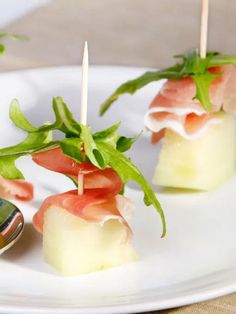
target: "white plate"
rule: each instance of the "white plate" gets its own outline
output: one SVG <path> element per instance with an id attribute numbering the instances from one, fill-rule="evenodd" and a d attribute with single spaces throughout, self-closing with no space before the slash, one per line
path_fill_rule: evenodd
<path id="1" fill-rule="evenodd" d="M 16 202 L 23 211 L 28 222 L 23 236 L 17 245 L 0 257 L 0 313 L 7 313 L 97 313 L 130 313 L 168 308 L 192 303 L 212 298 L 236 291 L 236 247 L 235 243 L 236 233 L 235 223 L 236 219 L 236 196 L 235 192 L 236 176 L 220 188 L 210 193 L 177 193 L 159 192 L 159 198 L 165 210 L 168 226 L 168 233 L 165 239 L 160 238 L 161 228 L 160 219 L 153 208 L 146 208 L 142 202 L 142 194 L 134 185 L 127 189 L 128 196 L 134 200 L 137 208 L 135 216 L 131 222 L 134 232 L 134 243 L 140 258 L 138 262 L 121 267 L 73 278 L 62 278 L 43 262 L 41 248 L 41 238 L 33 229 L 30 223 L 30 219 L 45 197 L 51 194 L 71 189 L 71 184 L 62 176 L 33 165 L 28 157 L 18 163 L 29 180 L 35 183 L 35 199 L 30 204 Z M 8 119 L 8 105 L 13 96 L 18 98 L 24 112 L 32 122 L 39 124 L 52 118 L 51 100 L 53 96 L 60 95 L 71 105 L 74 113 L 78 116 L 80 101 L 80 67 L 62 67 L 0 74 L 0 104 L 1 108 L 0 123 L 1 129 L 0 146 L 12 144 L 25 136 L 17 132 Z M 152 84 L 134 96 L 125 96 L 113 106 L 104 118 L 98 118 L 99 104 L 110 94 L 119 83 L 142 73 L 144 69 L 113 67 L 91 67 L 89 74 L 89 121 L 95 129 L 103 128 L 118 120 L 123 120 L 122 130 L 127 134 L 138 134 L 143 127 L 143 115 L 150 101 L 157 91 L 159 84 Z M 145 132 L 133 149 L 132 158 L 142 169 L 145 175 L 150 179 L 156 161 L 158 147 L 149 145 L 149 137 Z"/>

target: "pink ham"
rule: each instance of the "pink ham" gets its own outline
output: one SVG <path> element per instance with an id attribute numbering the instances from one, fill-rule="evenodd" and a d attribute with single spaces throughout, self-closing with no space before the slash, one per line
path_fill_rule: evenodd
<path id="1" fill-rule="evenodd" d="M 49 170 L 57 172 L 71 176 L 78 176 L 79 171 L 81 171 L 85 173 L 98 170 L 97 169 L 97 168 L 91 164 L 85 162 L 81 163 L 77 163 L 72 159 L 68 157 L 64 154 L 60 148 L 55 148 L 50 150 L 38 153 L 33 154 L 32 157 L 33 161 L 39 165 Z"/>
<path id="2" fill-rule="evenodd" d="M 62 208 L 66 210 L 72 214 L 85 220 L 89 222 L 97 223 L 102 225 L 105 222 L 111 219 L 118 219 L 126 228 L 127 232 L 127 236 L 130 236 L 132 233 L 128 224 L 126 220 L 130 216 L 130 212 L 133 211 L 133 206 L 131 202 L 126 198 L 124 196 L 118 195 L 108 198 L 102 195 L 98 195 L 97 190 L 88 190 L 82 195 L 78 195 L 78 190 L 73 190 L 60 194 L 51 196 L 46 198 L 38 212 L 34 215 L 33 220 L 33 224 L 37 231 L 43 233 L 44 215 L 47 209 L 53 206 Z M 119 207 L 122 203 L 123 207 Z M 124 215 L 124 211 L 125 213 L 127 216 Z"/>
<path id="3" fill-rule="evenodd" d="M 13 196 L 18 199 L 20 200 L 27 201 L 31 200 L 33 197 L 33 185 L 23 180 L 8 180 L 0 176 L 0 194 L 2 197 L 6 197 Z"/>
<path id="4" fill-rule="evenodd" d="M 148 129 L 153 132 L 152 139 L 153 143 L 158 142 L 164 134 L 163 130 L 169 128 L 185 138 L 191 140 L 199 137 L 208 129 L 210 125 L 220 123 L 220 120 L 216 117 L 215 113 L 221 110 L 223 105 L 223 109 L 228 112 L 236 112 L 236 93 L 232 87 L 235 81 L 236 84 L 236 71 L 234 66 L 229 65 L 218 68 L 211 68 L 209 71 L 213 73 L 222 72 L 224 73 L 214 80 L 210 87 L 209 92 L 210 99 L 213 105 L 213 109 L 211 113 L 206 113 L 198 100 L 193 100 L 196 93 L 196 88 L 193 80 L 189 77 L 179 80 L 168 80 L 163 86 L 161 90 L 152 102 L 148 111 L 145 117 L 145 124 Z"/>
<path id="5" fill-rule="evenodd" d="M 127 227 L 127 235 L 132 234 L 126 221 L 129 217 L 133 209 L 133 205 L 128 199 L 121 195 L 118 195 L 122 188 L 122 182 L 120 178 L 114 170 L 110 168 L 108 168 L 101 170 L 87 163 L 77 163 L 65 156 L 59 148 L 57 148 L 52 150 L 39 153 L 33 155 L 33 159 L 38 164 L 50 170 L 72 176 L 76 179 L 80 170 L 84 172 L 84 195 L 78 195 L 78 190 L 73 190 L 46 198 L 38 212 L 34 215 L 33 222 L 34 226 L 39 232 L 43 232 L 44 216 L 47 209 L 52 206 L 56 207 L 60 207 L 65 209 L 72 214 L 81 218 L 89 222 L 93 222 L 101 224 L 110 219 L 117 219 Z"/>

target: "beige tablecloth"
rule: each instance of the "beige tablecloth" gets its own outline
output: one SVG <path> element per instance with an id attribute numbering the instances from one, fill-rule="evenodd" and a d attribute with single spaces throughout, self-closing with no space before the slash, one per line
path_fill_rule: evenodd
<path id="1" fill-rule="evenodd" d="M 90 62 L 96 64 L 114 64 L 161 67 L 171 64 L 173 55 L 183 52 L 190 48 L 197 47 L 199 43 L 199 28 L 200 0 L 54 0 L 48 5 L 37 10 L 22 18 L 7 28 L 18 33 L 27 34 L 30 38 L 30 42 L 7 42 L 7 53 L 0 61 L 0 69 L 4 71 L 17 69 L 57 65 L 80 64 L 81 60 L 82 47 L 85 40 L 89 40 L 90 56 Z M 235 15 L 236 11 L 236 0 L 213 0 L 211 4 L 209 49 L 236 55 L 235 37 L 236 27 Z M 160 313 L 203 313 L 209 314 L 236 313 L 236 293 L 228 296 L 206 302 L 177 309 L 161 311 Z"/>

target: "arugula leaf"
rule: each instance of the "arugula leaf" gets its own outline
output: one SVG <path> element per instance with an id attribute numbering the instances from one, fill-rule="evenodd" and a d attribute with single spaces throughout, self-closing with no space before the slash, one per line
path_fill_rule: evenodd
<path id="1" fill-rule="evenodd" d="M 7 179 L 24 179 L 24 177 L 22 173 L 20 171 L 15 165 L 15 160 L 24 155 L 19 154 L 14 156 L 8 157 L 10 156 L 4 157 L 0 157 L 0 175 Z"/>
<path id="2" fill-rule="evenodd" d="M 25 140 L 14 146 L 9 147 L 0 149 L 0 175 L 7 179 L 23 179 L 24 177 L 20 170 L 15 166 L 15 162 L 19 157 L 36 152 L 36 151 L 51 147 L 52 145 L 51 138 L 51 134 L 43 132 L 44 133 L 32 133 L 27 136 Z"/>
<path id="3" fill-rule="evenodd" d="M 80 138 L 69 138 L 64 140 L 58 141 L 58 142 L 64 154 L 68 156 L 77 162 L 82 162 L 83 160 L 81 150 L 83 142 L 82 141 Z"/>
<path id="4" fill-rule="evenodd" d="M 31 154 L 37 151 L 54 146 L 55 146 L 55 142 L 51 141 L 51 132 L 40 132 L 38 133 L 29 133 L 28 135 L 23 141 L 16 145 L 5 148 L 0 149 L 0 157 L 9 157 L 14 156 Z"/>
<path id="5" fill-rule="evenodd" d="M 214 58 L 213 56 L 209 62 L 209 67 L 220 66 L 229 64 L 234 65 L 236 65 L 236 57 L 234 56 L 229 56 L 215 55 Z"/>
<path id="6" fill-rule="evenodd" d="M 53 100 L 53 108 L 56 119 L 54 123 L 46 123 L 42 126 L 38 127 L 33 126 L 25 117 L 21 111 L 18 101 L 15 99 L 11 102 L 10 107 L 10 117 L 13 123 L 19 128 L 25 131 L 30 132 L 46 132 L 55 130 L 59 130 L 66 134 L 66 137 L 75 136 L 73 135 L 79 136 L 81 131 L 80 125 L 74 118 L 72 114 L 69 110 L 68 107 L 61 97 L 54 97 Z"/>
<path id="7" fill-rule="evenodd" d="M 91 130 L 89 126 L 81 125 L 81 138 L 84 144 L 84 148 L 86 156 L 88 157 L 91 163 L 101 169 L 105 168 L 107 166 L 107 162 L 103 155 L 99 150 L 93 138 Z"/>
<path id="8" fill-rule="evenodd" d="M 15 99 L 11 102 L 10 107 L 10 118 L 15 125 L 16 126 L 21 129 L 28 132 L 32 132 L 37 131 L 37 128 L 32 125 L 25 117 L 21 111 L 20 106 L 17 100 Z"/>
<path id="9" fill-rule="evenodd" d="M 196 74 L 191 76 L 193 79 L 195 83 L 196 87 L 196 94 L 194 98 L 199 100 L 206 112 L 210 112 L 212 110 L 213 106 L 210 100 L 209 95 L 209 87 L 210 85 L 219 74 L 216 74 L 210 73 L 209 72 L 205 74 Z"/>
<path id="10" fill-rule="evenodd" d="M 29 40 L 29 37 L 24 35 L 20 34 L 5 32 L 0 32 L 0 39 L 7 38 L 7 37 L 12 39 L 15 40 Z"/>
<path id="11" fill-rule="evenodd" d="M 119 136 L 117 132 L 118 128 L 119 128 L 121 123 L 119 122 L 106 129 L 99 132 L 97 132 L 93 134 L 93 138 L 96 140 L 105 142 L 110 144 L 115 147 L 116 147 L 117 139 L 118 141 Z"/>
<path id="12" fill-rule="evenodd" d="M 27 40 L 30 39 L 26 36 L 13 33 L 4 32 L 0 32 L 0 39 L 10 38 L 14 40 Z M 0 44 L 0 55 L 2 55 L 5 51 L 5 47 L 1 42 Z"/>
<path id="13" fill-rule="evenodd" d="M 108 165 L 112 167 L 118 174 L 122 180 L 124 184 L 131 180 L 135 181 L 142 189 L 145 195 L 144 199 L 146 206 L 153 205 L 159 214 L 162 220 L 163 228 L 162 237 L 164 237 L 166 233 L 166 226 L 164 214 L 162 208 L 150 186 L 136 166 L 124 155 L 113 147 L 107 143 L 97 142 L 97 145 L 99 149 L 106 157 L 108 161 Z"/>
<path id="14" fill-rule="evenodd" d="M 209 64 L 212 58 L 219 54 L 216 52 L 208 52 L 205 59 L 201 58 L 197 50 L 193 50 L 193 51 L 184 55 L 176 56 L 177 58 L 181 58 L 183 61 L 183 66 L 181 71 L 181 75 L 184 77 L 185 76 L 189 76 L 197 74 L 202 74 L 206 73 L 209 67 Z"/>
<path id="15" fill-rule="evenodd" d="M 117 123 L 106 129 L 95 133 L 93 135 L 94 139 L 99 139 L 97 140 L 102 139 L 106 139 L 111 136 L 114 136 L 119 128 L 121 124 L 121 122 L 117 122 Z"/>
<path id="16" fill-rule="evenodd" d="M 120 136 L 118 140 L 116 145 L 116 149 L 121 152 L 125 152 L 129 150 L 134 143 L 136 142 L 137 138 L 129 138 L 124 136 Z"/>
<path id="17" fill-rule="evenodd" d="M 58 130 L 64 133 L 65 133 L 66 137 L 70 137 L 75 135 L 79 137 L 81 130 L 80 125 L 77 123 L 72 114 L 69 110 L 68 107 L 61 97 L 54 97 L 53 100 L 53 108 L 56 119 L 55 123 L 45 125 L 37 129 L 39 130 L 36 131 L 48 131 L 57 129 Z"/>
<path id="18" fill-rule="evenodd" d="M 3 54 L 5 50 L 5 46 L 2 44 L 0 44 L 0 55 L 2 55 Z"/>
<path id="19" fill-rule="evenodd" d="M 200 72 L 202 71 L 198 70 L 200 64 L 200 60 L 201 60 L 196 50 L 194 50 L 188 54 L 175 56 L 175 58 L 181 58 L 183 62 L 183 67 L 181 70 L 182 75 L 191 74 L 192 74 L 196 73 L 196 69 L 199 73 Z"/>
<path id="20" fill-rule="evenodd" d="M 131 80 L 123 84 L 119 87 L 117 89 L 101 106 L 100 109 L 100 114 L 101 116 L 108 110 L 112 103 L 118 99 L 120 95 L 127 93 L 132 94 L 133 94 L 138 90 L 142 88 L 148 84 L 154 81 L 157 81 L 163 79 L 179 79 L 181 78 L 180 73 L 181 68 L 182 70 L 182 66 L 178 64 L 174 66 L 166 69 L 162 71 L 158 71 L 148 72 L 145 73 L 141 76 L 133 80 Z"/>
<path id="21" fill-rule="evenodd" d="M 8 36 L 8 33 L 6 32 L 0 32 L 0 39 L 1 39 Z"/>
<path id="22" fill-rule="evenodd" d="M 25 140 L 14 146 L 9 147 L 0 149 L 0 175 L 7 179 L 20 179 L 24 178 L 22 173 L 20 171 L 15 165 L 15 161 L 20 157 L 48 148 L 52 148 L 56 144 L 51 141 L 51 133 L 47 132 L 41 132 L 39 133 L 29 133 Z"/>
<path id="23" fill-rule="evenodd" d="M 220 66 L 228 64 L 236 65 L 236 56 L 223 56 L 216 52 L 208 52 L 205 58 L 201 58 L 197 50 L 195 50 L 188 53 L 181 55 L 174 56 L 181 59 L 181 63 L 177 63 L 176 65 L 160 71 L 151 72 L 147 72 L 135 79 L 127 82 L 118 87 L 115 91 L 101 106 L 99 111 L 101 116 L 107 111 L 114 101 L 116 101 L 121 95 L 126 93 L 133 94 L 140 89 L 144 87 L 149 83 L 163 79 L 167 79 L 178 80 L 188 76 L 192 77 L 195 83 L 196 87 L 196 94 L 195 99 L 199 100 L 203 108 L 208 112 L 212 110 L 212 105 L 209 99 L 209 87 L 214 79 L 213 74 L 209 74 L 209 68 L 216 66 Z M 221 75 L 220 73 L 217 75 Z"/>
<path id="24" fill-rule="evenodd" d="M 75 135 L 79 135 L 81 131 L 81 129 L 79 125 L 74 118 L 72 114 L 69 110 L 68 107 L 61 97 L 57 97 L 53 98 L 53 108 L 55 113 L 56 119 L 56 123 L 58 124 L 57 128 L 63 132 L 68 136 Z"/>
<path id="25" fill-rule="evenodd" d="M 190 76 L 194 80 L 196 88 L 196 96 L 192 99 L 198 99 L 202 105 L 206 112 L 210 112 L 212 110 L 213 106 L 211 103 L 209 96 L 209 89 L 210 85 L 214 80 L 218 76 L 222 74 L 220 73 L 216 74 L 210 73 L 208 70 L 211 60 L 219 54 L 216 52 L 211 52 L 207 53 L 206 58 L 201 58 L 196 49 L 193 52 L 180 56 L 183 60 L 183 68 L 181 72 L 183 76 Z"/>

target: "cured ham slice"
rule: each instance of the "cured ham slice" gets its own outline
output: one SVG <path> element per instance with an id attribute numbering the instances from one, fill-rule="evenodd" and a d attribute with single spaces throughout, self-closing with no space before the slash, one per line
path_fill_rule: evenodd
<path id="1" fill-rule="evenodd" d="M 84 191 L 83 195 L 78 195 L 77 189 L 60 194 L 51 196 L 46 199 L 39 210 L 35 215 L 33 219 L 34 226 L 39 232 L 43 232 L 44 217 L 46 210 L 52 206 L 56 207 L 63 208 L 72 214 L 85 220 L 91 222 L 95 222 L 101 224 L 110 219 L 117 219 L 125 225 L 130 232 L 129 228 L 126 222 L 126 217 L 130 216 L 130 212 L 132 211 L 132 203 L 126 198 L 118 194 L 122 188 L 122 182 L 120 178 L 114 170 L 110 168 L 108 168 L 101 170 L 90 164 L 86 163 L 77 163 L 64 155 L 60 148 L 57 148 L 52 150 L 39 153 L 33 155 L 33 159 L 37 164 L 50 170 L 72 176 L 76 179 L 80 171 L 84 171 Z"/>
<path id="2" fill-rule="evenodd" d="M 113 218 L 118 218 L 123 221 L 122 211 L 126 204 L 130 202 L 127 198 L 123 198 L 124 203 L 122 207 L 120 205 L 120 198 L 123 196 L 117 195 L 122 187 L 122 183 L 119 177 L 112 169 L 109 168 L 104 170 L 100 170 L 90 174 L 85 175 L 84 178 L 85 187 L 83 195 L 78 195 L 78 191 L 76 190 L 69 191 L 61 194 L 51 196 L 46 199 L 39 210 L 35 215 L 33 221 L 35 227 L 39 232 L 43 232 L 43 221 L 45 212 L 49 207 L 54 206 L 60 207 L 65 209 L 72 214 L 91 222 L 103 223 L 107 220 Z M 131 206 L 126 206 L 126 208 L 131 208 Z"/>
<path id="3" fill-rule="evenodd" d="M 20 200 L 27 201 L 31 200 L 33 197 L 33 185 L 23 180 L 8 180 L 0 176 L 0 194 L 2 197 L 6 197 L 13 196 L 18 199 Z"/>
<path id="4" fill-rule="evenodd" d="M 180 135 L 184 138 L 188 140 L 193 140 L 198 138 L 202 136 L 209 128 L 212 125 L 220 124 L 222 119 L 219 119 L 215 113 L 198 115 L 191 113 L 187 115 L 178 115 L 170 113 L 164 112 L 159 113 L 155 113 L 151 115 L 147 118 L 146 125 L 153 132 L 152 141 L 153 144 L 157 143 L 164 135 L 163 129 L 169 129 L 175 132 Z"/>
<path id="5" fill-rule="evenodd" d="M 85 162 L 81 163 L 77 163 L 72 159 L 68 157 L 64 154 L 60 148 L 55 148 L 50 150 L 49 150 L 38 153 L 33 154 L 32 158 L 34 162 L 43 167 L 49 170 L 68 175 L 69 176 L 78 176 L 78 174 L 81 170 L 84 173 L 92 172 L 97 170 L 97 168 L 91 164 Z"/>
<path id="6" fill-rule="evenodd" d="M 78 195 L 78 190 L 74 190 L 68 192 L 48 197 L 43 203 L 40 209 L 35 215 L 33 219 L 33 224 L 37 231 L 43 233 L 44 216 L 48 208 L 55 207 L 62 208 L 73 215 L 81 218 L 88 222 L 96 223 L 102 225 L 109 220 L 116 219 L 126 227 L 127 231 L 127 236 L 132 234 L 130 229 L 126 221 L 126 217 L 130 217 L 131 212 L 133 211 L 133 207 L 131 202 L 126 198 L 120 195 L 107 198 L 100 196 L 99 198 L 97 191 L 92 190 L 88 191 L 82 195 Z"/>
<path id="7" fill-rule="evenodd" d="M 148 111 L 145 116 L 145 124 L 148 129 L 154 133 L 152 137 L 152 142 L 156 142 L 161 139 L 164 129 L 170 129 L 188 140 L 192 140 L 201 137 L 208 129 L 212 125 L 221 123 L 220 119 L 216 117 L 215 113 L 220 111 L 223 107 L 224 111 L 231 112 L 236 111 L 236 103 L 233 104 L 236 94 L 232 88 L 232 85 L 235 80 L 236 83 L 236 71 L 234 67 L 230 65 L 217 68 L 211 68 L 209 71 L 213 73 L 223 72 L 223 74 L 214 80 L 209 89 L 209 93 L 210 99 L 213 105 L 213 109 L 211 113 L 206 113 L 199 101 L 193 99 L 196 93 L 195 82 L 189 77 L 179 80 L 168 80 L 163 86 L 161 90 L 152 102 Z"/>

